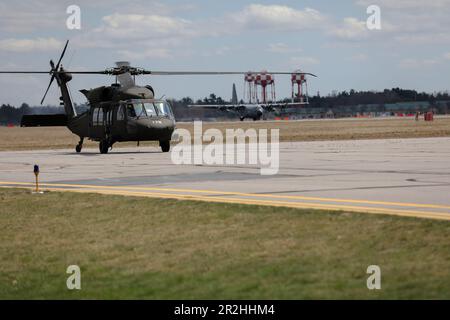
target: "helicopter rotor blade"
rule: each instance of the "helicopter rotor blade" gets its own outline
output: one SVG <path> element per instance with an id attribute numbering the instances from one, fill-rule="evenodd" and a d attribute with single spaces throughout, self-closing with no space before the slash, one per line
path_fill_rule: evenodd
<path id="1" fill-rule="evenodd" d="M 58 62 L 54 68 L 55 71 L 58 71 L 60 64 L 65 53 L 69 42 L 69 40 L 67 40 L 61 55 L 58 61 Z M 52 66 L 53 68 L 53 65 Z"/>
<path id="2" fill-rule="evenodd" d="M 154 71 L 142 70 L 140 74 L 157 75 L 213 75 L 244 75 L 249 73 L 249 71 L 244 72 L 240 71 Z M 304 72 L 294 72 L 264 71 L 264 73 L 271 74 L 287 75 L 296 74 L 302 74 L 317 77 L 315 74 Z M 262 72 L 255 71 L 250 73 L 258 74 Z"/>
<path id="3" fill-rule="evenodd" d="M 239 72 L 229 71 L 225 72 L 219 71 L 145 71 L 144 69 L 143 74 L 158 75 L 234 75 L 245 74 L 245 72 Z"/>
<path id="4" fill-rule="evenodd" d="M 49 71 L 0 71 L 0 74 L 49 74 Z"/>
<path id="5" fill-rule="evenodd" d="M 99 71 L 69 71 L 65 70 L 64 72 L 72 74 L 88 74 L 88 75 L 92 74 L 96 74 L 107 75 L 112 74 L 109 70 Z"/>
<path id="6" fill-rule="evenodd" d="M 0 74 L 47 74 L 47 75 L 53 71 L 0 71 Z M 64 70 L 64 73 L 79 74 L 100 74 L 105 75 L 112 74 L 111 72 L 107 70 L 101 71 L 70 71 Z"/>
<path id="7" fill-rule="evenodd" d="M 249 72 L 233 72 L 211 71 L 206 72 L 202 71 L 156 71 L 142 70 L 140 71 L 131 71 L 130 73 L 133 75 L 165 75 L 169 76 L 184 75 L 244 75 Z M 72 74 L 82 74 L 93 75 L 97 74 L 102 75 L 113 75 L 120 74 L 120 72 L 114 72 L 110 70 L 96 71 L 73 71 L 65 70 L 64 72 Z M 48 74 L 48 71 L 0 71 L 0 74 Z M 293 72 L 266 72 L 269 74 L 278 74 L 283 75 L 298 74 L 302 74 L 317 77 L 317 75 L 311 73 L 303 72 L 299 73 Z M 256 75 L 259 72 L 255 72 Z"/>

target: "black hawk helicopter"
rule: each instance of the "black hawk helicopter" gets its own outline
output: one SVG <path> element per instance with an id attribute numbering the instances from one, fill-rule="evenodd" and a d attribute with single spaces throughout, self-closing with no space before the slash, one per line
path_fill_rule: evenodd
<path id="1" fill-rule="evenodd" d="M 100 71 L 69 71 L 64 69 L 61 63 L 70 40 L 67 40 L 61 55 L 56 65 L 50 60 L 51 71 L 0 71 L 0 74 L 51 74 L 50 82 L 41 101 L 42 104 L 55 78 L 61 93 L 60 104 L 64 106 L 65 114 L 55 115 L 24 115 L 20 125 L 25 127 L 36 126 L 65 126 L 80 138 L 79 142 L 75 148 L 77 153 L 81 152 L 84 138 L 99 142 L 99 149 L 102 154 L 106 154 L 115 142 L 136 141 L 159 141 L 162 152 L 169 152 L 172 134 L 175 129 L 175 119 L 170 105 L 165 99 L 155 99 L 155 91 L 150 85 L 138 87 L 135 83 L 135 76 L 142 75 L 243 75 L 249 72 L 183 71 L 152 71 L 130 66 L 129 62 L 117 62 L 116 67 Z M 116 82 L 109 86 L 102 86 L 88 90 L 80 90 L 85 96 L 89 103 L 89 110 L 78 115 L 73 105 L 67 83 L 71 81 L 73 74 L 102 75 L 111 75 L 116 77 Z M 270 72 L 274 74 L 290 74 L 290 72 Z"/>

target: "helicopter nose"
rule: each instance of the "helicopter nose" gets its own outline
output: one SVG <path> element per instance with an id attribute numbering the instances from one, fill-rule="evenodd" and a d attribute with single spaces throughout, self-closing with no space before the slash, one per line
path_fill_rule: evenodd
<path id="1" fill-rule="evenodd" d="M 141 135 L 150 140 L 170 140 L 171 135 L 174 130 L 174 121 L 167 119 L 149 119 L 145 124 L 141 123 Z"/>
<path id="2" fill-rule="evenodd" d="M 164 130 L 168 128 L 173 128 L 174 125 L 172 120 L 167 119 L 158 119 L 154 120 L 150 120 L 146 127 L 157 130 Z"/>

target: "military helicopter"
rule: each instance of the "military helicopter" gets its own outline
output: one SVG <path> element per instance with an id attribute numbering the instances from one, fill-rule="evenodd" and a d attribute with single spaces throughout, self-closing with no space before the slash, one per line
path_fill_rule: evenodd
<path id="1" fill-rule="evenodd" d="M 176 125 L 174 116 L 170 104 L 164 99 L 155 99 L 155 91 L 150 85 L 138 87 L 135 83 L 135 76 L 140 75 L 232 75 L 243 74 L 247 72 L 187 71 L 152 71 L 130 66 L 128 62 L 117 62 L 116 67 L 98 71 L 69 71 L 64 69 L 61 63 L 69 43 L 68 39 L 56 65 L 50 60 L 51 71 L 0 71 L 0 74 L 51 74 L 50 82 L 41 101 L 42 104 L 55 78 L 61 92 L 60 104 L 64 106 L 65 114 L 57 115 L 26 115 L 22 117 L 21 126 L 65 126 L 81 139 L 75 148 L 77 153 L 81 152 L 83 144 L 85 138 L 99 142 L 99 152 L 106 155 L 115 142 L 136 141 L 159 141 L 162 152 L 169 152 L 171 137 Z M 89 110 L 78 115 L 72 102 L 68 86 L 73 74 L 82 74 L 93 75 L 98 74 L 116 76 L 116 82 L 109 86 L 102 86 L 88 90 L 80 90 L 85 96 L 89 103 Z M 271 72 L 275 74 L 291 74 L 287 72 Z"/>

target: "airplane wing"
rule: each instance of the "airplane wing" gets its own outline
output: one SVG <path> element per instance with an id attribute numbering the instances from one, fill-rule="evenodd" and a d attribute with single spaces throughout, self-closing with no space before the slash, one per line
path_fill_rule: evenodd
<path id="1" fill-rule="evenodd" d="M 295 105 L 303 105 L 310 104 L 307 102 L 291 102 L 287 103 L 274 103 L 263 105 L 261 105 L 262 108 L 267 111 L 273 111 L 277 108 L 283 109 L 284 108 Z"/>
<path id="2" fill-rule="evenodd" d="M 196 104 L 198 105 L 188 105 L 188 107 L 193 108 L 198 108 L 215 109 L 223 111 L 238 111 L 243 110 L 247 107 L 244 106 L 246 105 L 223 104 L 225 105 L 210 105 L 206 104 L 204 105 L 200 105 Z"/>
<path id="3" fill-rule="evenodd" d="M 188 107 L 196 108 L 200 108 L 213 109 L 224 111 L 243 111 L 249 107 L 253 107 L 258 106 L 262 108 L 268 112 L 272 112 L 278 109 L 283 109 L 295 105 L 305 105 L 309 103 L 305 102 L 290 102 L 288 103 L 279 103 L 257 104 L 234 104 L 214 105 L 204 104 L 188 105 Z"/>

